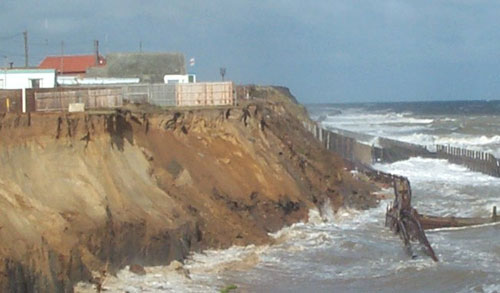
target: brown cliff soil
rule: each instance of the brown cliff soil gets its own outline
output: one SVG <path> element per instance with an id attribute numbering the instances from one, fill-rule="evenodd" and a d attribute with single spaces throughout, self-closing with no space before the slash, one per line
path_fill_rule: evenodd
<path id="1" fill-rule="evenodd" d="M 133 106 L 115 111 L 73 114 L 55 113 L 0 116 L 0 292 L 55 292 L 72 291 L 75 283 L 81 281 L 99 282 L 94 275 L 111 274 L 128 264 L 153 265 L 166 264 L 172 260 L 185 258 L 189 251 L 207 248 L 223 248 L 233 245 L 259 244 L 271 241 L 267 233 L 306 218 L 309 209 L 330 202 L 335 210 L 347 203 L 361 209 L 373 205 L 375 200 L 370 194 L 374 184 L 353 178 L 340 158 L 324 149 L 301 124 L 308 115 L 302 107 L 291 102 L 283 89 L 255 87 L 258 98 L 230 108 L 166 110 Z"/>

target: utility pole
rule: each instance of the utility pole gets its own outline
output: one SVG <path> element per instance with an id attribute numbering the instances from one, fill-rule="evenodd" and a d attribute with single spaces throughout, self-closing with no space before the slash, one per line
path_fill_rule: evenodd
<path id="1" fill-rule="evenodd" d="M 226 69 L 225 67 L 221 67 L 220 70 L 220 74 L 222 78 L 222 81 L 224 81 L 224 78 L 226 74 Z"/>
<path id="2" fill-rule="evenodd" d="M 99 65 L 100 58 L 99 55 L 99 42 L 98 40 L 94 40 L 94 44 L 95 58 L 95 65 Z"/>
<path id="3" fill-rule="evenodd" d="M 26 29 L 23 33 L 24 39 L 25 58 L 25 67 L 27 68 L 29 65 L 28 47 L 28 32 Z"/>
<path id="4" fill-rule="evenodd" d="M 141 54 L 142 52 L 142 41 L 140 41 L 139 46 L 139 50 Z"/>
<path id="5" fill-rule="evenodd" d="M 64 72 L 64 41 L 61 41 L 61 50 L 60 67 L 60 74 L 63 74 Z"/>

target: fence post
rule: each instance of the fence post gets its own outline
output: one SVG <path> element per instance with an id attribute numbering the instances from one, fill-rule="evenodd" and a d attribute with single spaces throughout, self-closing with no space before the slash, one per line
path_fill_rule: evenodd
<path id="1" fill-rule="evenodd" d="M 237 91 L 235 85 L 234 87 L 234 83 L 232 83 L 233 95 L 233 105 L 237 105 L 238 99 Z"/>
<path id="2" fill-rule="evenodd" d="M 22 88 L 22 113 L 26 113 L 26 88 Z"/>

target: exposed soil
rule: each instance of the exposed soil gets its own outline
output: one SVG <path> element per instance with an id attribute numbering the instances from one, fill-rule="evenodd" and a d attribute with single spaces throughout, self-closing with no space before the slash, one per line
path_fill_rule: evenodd
<path id="1" fill-rule="evenodd" d="M 346 204 L 359 208 L 371 207 L 377 200 L 369 193 L 376 189 L 372 183 L 353 177 L 339 157 L 323 148 L 302 125 L 308 115 L 302 107 L 293 103 L 284 89 L 253 87 L 258 99 L 242 102 L 238 107 L 197 110 L 149 110 L 131 105 L 123 109 L 99 113 L 33 113 L 29 115 L 1 114 L 0 119 L 0 292 L 57 292 L 72 291 L 75 283 L 82 280 L 97 283 L 102 275 L 112 274 L 130 263 L 145 266 L 167 264 L 173 260 L 181 260 L 191 251 L 206 248 L 225 248 L 231 245 L 261 244 L 272 241 L 267 234 L 295 222 L 306 219 L 309 209 L 331 203 L 335 210 Z"/>

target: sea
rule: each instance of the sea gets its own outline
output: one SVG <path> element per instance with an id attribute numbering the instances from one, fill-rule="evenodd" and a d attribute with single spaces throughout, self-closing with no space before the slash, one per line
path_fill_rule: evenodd
<path id="1" fill-rule="evenodd" d="M 500 224 L 491 224 L 472 227 L 429 230 L 426 234 L 439 259 L 437 263 L 424 254 L 417 245 L 415 258 L 408 256 L 404 250 L 400 239 L 384 227 L 385 211 L 390 199 L 386 199 L 374 208 L 364 211 L 354 210 L 347 207 L 334 214 L 329 208 L 309 211 L 309 221 L 286 227 L 272 235 L 276 240 L 274 245 L 234 247 L 224 250 L 209 250 L 191 255 L 184 263 L 184 270 L 176 270 L 170 267 L 148 267 L 146 275 L 138 276 L 125 269 L 106 280 L 104 287 L 110 292 L 220 292 L 226 288 L 229 292 L 500 292 Z M 335 128 L 405 141 L 430 147 L 441 144 L 488 152 L 500 158 L 500 101 L 448 101 L 438 102 L 339 104 L 307 105 L 311 117 L 327 128 Z M 452 164 L 445 160 L 414 157 L 407 160 L 388 164 L 376 163 L 373 167 L 379 170 L 408 177 L 413 189 L 413 206 L 421 213 L 440 216 L 479 217 L 490 217 L 494 205 L 500 207 L 500 179 L 469 170 L 463 166 Z"/>

